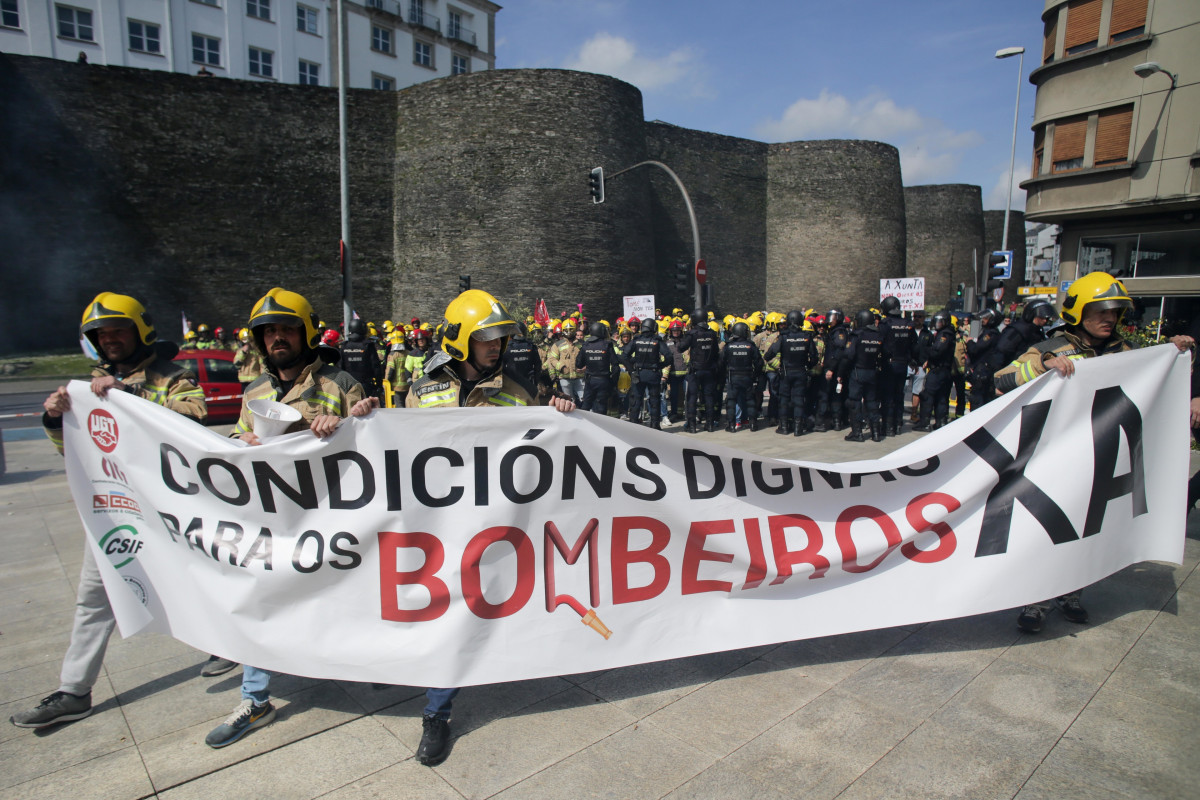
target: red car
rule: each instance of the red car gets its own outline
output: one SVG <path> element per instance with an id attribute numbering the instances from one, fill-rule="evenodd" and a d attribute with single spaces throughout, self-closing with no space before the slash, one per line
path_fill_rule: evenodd
<path id="1" fill-rule="evenodd" d="M 175 356 L 174 361 L 196 374 L 207 401 L 209 425 L 234 422 L 240 417 L 242 386 L 238 379 L 238 369 L 233 365 L 234 352 L 226 350 L 206 350 L 184 349 Z"/>

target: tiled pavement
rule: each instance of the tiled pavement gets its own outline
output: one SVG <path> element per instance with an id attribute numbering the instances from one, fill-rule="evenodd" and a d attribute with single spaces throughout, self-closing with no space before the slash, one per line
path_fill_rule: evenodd
<path id="1" fill-rule="evenodd" d="M 421 690 L 279 676 L 271 684 L 280 708 L 277 722 L 218 752 L 203 745 L 203 736 L 237 704 L 240 670 L 212 680 L 198 677 L 204 655 L 163 636 L 113 637 L 88 719 L 39 732 L 17 729 L 5 720 L 55 689 L 69 630 L 83 541 L 60 460 L 46 441 L 5 439 L 8 473 L 0 479 L 0 765 L 0 800 L 8 798 L 334 798 L 938 798 L 1194 798 L 1200 789 L 1200 543 L 1200 514 L 1191 515 L 1184 566 L 1142 563 L 1103 581 L 1085 595 L 1093 623 L 1076 627 L 1053 613 L 1042 636 L 1021 635 L 1011 612 L 781 644 L 595 673 L 465 689 L 455 705 L 453 753 L 445 763 L 430 770 L 412 759 L 420 734 Z M 878 444 L 850 444 L 833 432 L 794 439 L 766 432 L 700 435 L 762 454 L 827 461 L 853 460 L 891 450 L 915 438 L 912 433 Z"/>

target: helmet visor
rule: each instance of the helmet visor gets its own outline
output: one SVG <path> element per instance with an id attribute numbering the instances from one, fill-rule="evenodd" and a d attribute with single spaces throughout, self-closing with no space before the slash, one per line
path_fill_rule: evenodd
<path id="1" fill-rule="evenodd" d="M 470 339 L 477 341 L 484 342 L 515 335 L 519 329 L 517 323 L 510 321 L 493 323 L 487 327 L 480 327 L 471 334 Z"/>

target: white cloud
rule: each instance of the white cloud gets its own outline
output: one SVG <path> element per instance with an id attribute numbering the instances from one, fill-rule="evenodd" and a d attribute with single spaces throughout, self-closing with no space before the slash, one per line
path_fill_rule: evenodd
<path id="1" fill-rule="evenodd" d="M 1006 167 L 997 177 L 996 182 L 984 197 L 984 209 L 1003 209 L 1006 203 L 1009 181 L 1009 175 Z M 1017 185 L 1031 173 L 1031 164 L 1027 162 L 1016 162 L 1012 176 L 1012 209 L 1021 210 L 1025 209 L 1026 193 Z"/>
<path id="2" fill-rule="evenodd" d="M 788 141 L 809 138 L 855 138 L 887 142 L 899 147 L 904 184 L 911 185 L 936 181 L 954 174 L 965 151 L 982 143 L 982 137 L 975 131 L 960 132 L 949 129 L 938 119 L 923 116 L 914 108 L 901 107 L 882 93 L 874 92 L 854 101 L 824 89 L 816 99 L 803 98 L 791 104 L 779 119 L 766 120 L 757 127 L 758 134 L 768 141 Z"/>
<path id="3" fill-rule="evenodd" d="M 657 58 L 639 53 L 636 45 L 626 38 L 601 32 L 595 35 L 582 45 L 578 53 L 564 64 L 566 68 L 608 75 L 630 83 L 647 92 L 692 82 L 691 94 L 703 94 L 707 92 L 697 77 L 700 73 L 698 54 L 690 48 L 679 48 Z"/>

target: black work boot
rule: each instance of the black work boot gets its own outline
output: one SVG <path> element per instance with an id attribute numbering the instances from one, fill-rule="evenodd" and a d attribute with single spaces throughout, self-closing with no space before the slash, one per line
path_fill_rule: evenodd
<path id="1" fill-rule="evenodd" d="M 775 432 L 778 434 L 785 435 L 789 434 L 791 430 L 791 420 L 786 418 L 782 418 Z"/>
<path id="2" fill-rule="evenodd" d="M 688 418 L 685 423 L 684 430 L 685 433 L 691 433 L 693 434 L 698 432 L 697 424 L 695 418 Z"/>
<path id="3" fill-rule="evenodd" d="M 436 717 L 426 716 L 423 719 L 423 734 L 416 753 L 416 758 L 423 766 L 435 766 L 446 759 L 450 732 L 449 722 Z"/>
<path id="4" fill-rule="evenodd" d="M 843 416 L 839 414 L 835 414 L 834 419 L 833 429 L 835 432 L 839 432 L 845 429 L 846 425 L 845 420 Z"/>
<path id="5" fill-rule="evenodd" d="M 872 421 L 870 426 L 871 428 L 871 440 L 874 442 L 880 442 L 884 441 L 883 425 L 882 421 Z"/>
<path id="6" fill-rule="evenodd" d="M 850 427 L 850 433 L 844 437 L 844 441 L 855 442 L 865 442 L 866 438 L 863 434 L 861 429 L 852 424 Z"/>
<path id="7" fill-rule="evenodd" d="M 749 422 L 749 427 L 751 432 L 758 432 L 760 425 L 760 419 L 756 416 Z"/>
<path id="8" fill-rule="evenodd" d="M 830 429 L 828 423 L 826 416 L 819 416 L 815 422 L 815 432 L 826 432 Z"/>
<path id="9" fill-rule="evenodd" d="M 803 418 L 795 420 L 793 427 L 793 436 L 798 437 L 805 435 L 808 431 L 804 420 Z"/>

